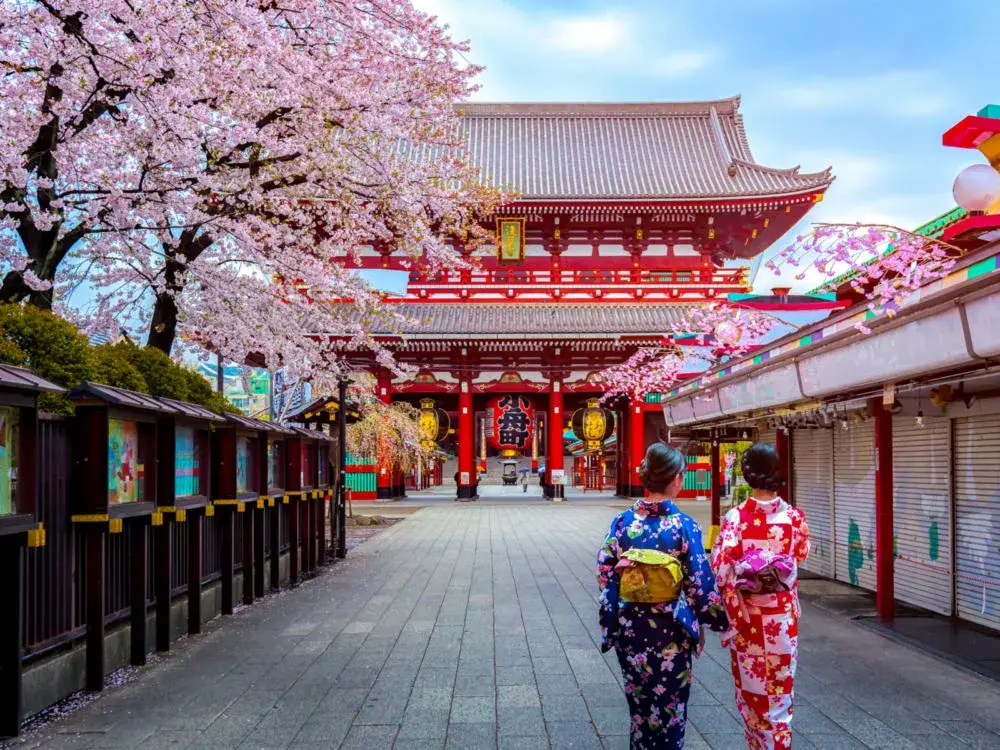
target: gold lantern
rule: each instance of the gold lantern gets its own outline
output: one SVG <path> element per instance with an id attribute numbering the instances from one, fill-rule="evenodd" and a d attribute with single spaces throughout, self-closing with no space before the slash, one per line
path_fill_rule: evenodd
<path id="1" fill-rule="evenodd" d="M 587 401 L 585 408 L 576 410 L 572 415 L 571 424 L 574 435 L 584 443 L 584 447 L 587 452 L 598 452 L 602 450 L 605 442 L 614 431 L 614 419 L 610 411 L 601 407 L 599 399 L 593 398 Z"/>
<path id="2" fill-rule="evenodd" d="M 447 413 L 443 410 L 435 407 L 434 399 L 421 399 L 420 404 L 420 409 L 418 417 L 418 428 L 421 444 L 424 448 L 432 449 L 449 433 L 450 423 Z"/>

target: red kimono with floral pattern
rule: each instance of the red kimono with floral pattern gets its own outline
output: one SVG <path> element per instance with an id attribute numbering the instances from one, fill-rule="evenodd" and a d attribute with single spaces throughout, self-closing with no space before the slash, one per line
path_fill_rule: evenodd
<path id="1" fill-rule="evenodd" d="M 737 706 L 743 719 L 748 747 L 753 750 L 791 749 L 791 731 L 793 684 L 796 667 L 799 608 L 796 570 L 786 582 L 790 588 L 776 593 L 740 594 L 735 585 L 734 566 L 748 550 L 759 549 L 792 556 L 798 565 L 806 559 L 809 551 L 809 532 L 803 513 L 780 498 L 764 502 L 751 498 L 725 515 L 713 549 L 712 564 L 729 616 L 730 630 L 723 638 L 723 644 L 730 647 Z"/>

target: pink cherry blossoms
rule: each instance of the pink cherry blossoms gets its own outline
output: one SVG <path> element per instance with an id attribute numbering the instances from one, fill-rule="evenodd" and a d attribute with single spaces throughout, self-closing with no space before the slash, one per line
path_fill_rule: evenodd
<path id="1" fill-rule="evenodd" d="M 6 272 L 0 298 L 61 305 L 70 291 L 85 285 L 97 294 L 85 312 L 94 327 L 143 328 L 150 344 L 170 352 L 176 336 L 218 351 L 229 360 L 289 368 L 289 379 L 337 369 L 337 350 L 347 341 L 376 348 L 367 332 L 385 305 L 350 266 L 365 248 L 387 249 L 440 266 L 463 264 L 455 246 L 486 241 L 477 219 L 491 212 L 498 195 L 481 187 L 464 151 L 456 102 L 469 96 L 477 69 L 461 60 L 467 49 L 431 18 L 404 1 L 374 0 L 355 4 L 324 0 L 300 0 L 290 5 L 237 0 L 198 0 L 183 4 L 118 0 L 11 0 L 0 5 L 0 98 L 17 104 L 0 110 L 0 269 Z"/>
<path id="2" fill-rule="evenodd" d="M 751 309 L 738 307 L 727 303 L 717 302 L 702 306 L 692 307 L 685 312 L 682 320 L 671 333 L 672 345 L 666 347 L 641 349 L 622 364 L 608 368 L 599 374 L 600 381 L 606 386 L 605 401 L 624 396 L 632 400 L 642 400 L 648 393 L 664 393 L 675 387 L 686 373 L 692 375 L 710 370 L 724 359 L 740 356 L 754 349 L 779 321 L 773 316 Z"/>
<path id="3" fill-rule="evenodd" d="M 767 267 L 778 275 L 787 267 L 795 269 L 795 280 L 803 280 L 811 269 L 817 271 L 829 280 L 826 286 L 831 292 L 836 288 L 838 275 L 851 274 L 850 287 L 868 300 L 868 307 L 873 313 L 893 317 L 915 290 L 945 276 L 962 254 L 962 250 L 938 239 L 919 235 L 888 225 L 840 224 L 819 224 L 807 234 L 799 236 L 794 243 L 769 261 Z M 869 334 L 870 328 L 859 323 L 858 329 Z"/>
<path id="4" fill-rule="evenodd" d="M 642 401 L 647 393 L 664 393 L 675 385 L 685 367 L 685 357 L 678 348 L 645 348 L 639 350 L 623 363 L 606 369 L 598 374 L 598 379 L 606 391 L 601 399 L 606 402 L 622 397 L 635 401 Z"/>

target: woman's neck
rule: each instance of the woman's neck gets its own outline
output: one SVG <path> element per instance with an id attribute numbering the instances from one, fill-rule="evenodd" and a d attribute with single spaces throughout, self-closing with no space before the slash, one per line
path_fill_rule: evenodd
<path id="1" fill-rule="evenodd" d="M 656 503 L 672 501 L 672 497 L 664 493 L 656 493 L 650 492 L 646 499 L 648 502 L 652 502 Z"/>
<path id="2" fill-rule="evenodd" d="M 776 499 L 778 496 L 777 492 L 764 490 L 754 490 L 753 495 L 754 499 L 764 502 L 767 502 Z"/>

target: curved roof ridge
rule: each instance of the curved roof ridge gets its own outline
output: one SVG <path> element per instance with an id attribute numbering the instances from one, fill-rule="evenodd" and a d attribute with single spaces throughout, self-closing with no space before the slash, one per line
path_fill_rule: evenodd
<path id="1" fill-rule="evenodd" d="M 734 156 L 726 144 L 724 134 L 718 113 L 716 109 L 712 106 L 709 116 L 713 138 L 713 143 L 721 161 L 729 168 L 734 164 L 735 160 Z"/>
<path id="2" fill-rule="evenodd" d="M 832 166 L 829 166 L 823 170 L 815 172 L 804 173 L 800 172 L 800 166 L 796 166 L 789 168 L 781 168 L 771 167 L 754 162 L 741 159 L 733 159 L 733 163 L 741 167 L 772 175 L 792 177 L 800 178 L 804 180 L 823 179 L 827 179 L 831 182 L 835 179 L 832 175 Z"/>
<path id="3" fill-rule="evenodd" d="M 612 115 L 635 116 L 692 115 L 707 116 L 714 108 L 727 116 L 737 114 L 742 97 L 736 96 L 714 100 L 678 102 L 659 101 L 637 102 L 459 102 L 455 106 L 465 117 L 507 115 L 534 116 L 607 116 Z"/>

